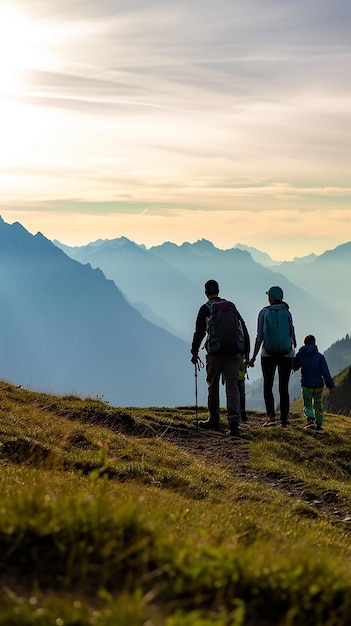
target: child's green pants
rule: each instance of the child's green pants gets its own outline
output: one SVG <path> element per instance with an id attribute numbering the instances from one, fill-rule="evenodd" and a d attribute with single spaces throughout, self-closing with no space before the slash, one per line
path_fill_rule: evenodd
<path id="1" fill-rule="evenodd" d="M 302 387 L 303 403 L 303 410 L 307 420 L 311 419 L 315 420 L 317 425 L 322 425 L 323 421 L 323 416 L 322 397 L 323 387 L 318 388 Z"/>

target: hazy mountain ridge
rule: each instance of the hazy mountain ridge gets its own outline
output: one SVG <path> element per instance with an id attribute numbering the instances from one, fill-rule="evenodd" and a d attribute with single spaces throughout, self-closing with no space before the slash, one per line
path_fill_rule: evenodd
<path id="1" fill-rule="evenodd" d="M 148 322 L 132 307 L 127 303 L 121 292 L 112 280 L 107 280 L 100 269 L 93 269 L 70 258 L 40 234 L 32 236 L 19 224 L 9 225 L 0 220 L 0 289 L 2 304 L 0 312 L 1 333 L 1 376 L 17 384 L 60 393 L 78 393 L 101 396 L 118 405 L 164 405 L 189 404 L 193 398 L 193 379 L 187 343 Z"/>
<path id="2" fill-rule="evenodd" d="M 279 266 L 281 262 L 273 260 L 267 253 L 261 251 L 254 247 L 245 245 L 246 244 L 237 243 L 239 244 L 235 244 L 234 248 L 249 252 L 255 262 L 259 263 L 264 266 L 269 267 Z"/>
<path id="3" fill-rule="evenodd" d="M 150 312 L 154 306 L 175 329 L 181 325 L 182 337 L 188 337 L 189 348 L 191 342 L 195 319 L 199 306 L 205 299 L 203 292 L 203 284 L 210 276 L 219 279 L 222 295 L 234 300 L 247 322 L 252 343 L 256 333 L 257 311 L 268 303 L 264 292 L 273 284 L 280 284 L 284 290 L 286 299 L 291 306 L 297 337 L 298 347 L 302 345 L 303 337 L 311 332 L 317 336 L 317 342 L 322 350 L 328 347 L 349 331 L 349 316 L 345 322 L 343 314 L 329 302 L 320 302 L 311 291 L 306 292 L 289 280 L 281 271 L 281 266 L 265 267 L 254 261 L 248 250 L 242 250 L 235 247 L 225 250 L 217 249 L 212 243 L 204 239 L 193 244 L 187 243 L 180 245 L 169 242 L 145 250 L 144 260 L 148 259 L 148 252 L 153 255 L 153 265 L 145 262 L 141 268 L 138 262 L 139 252 L 130 267 L 130 256 L 124 255 L 125 246 L 119 244 L 109 247 L 106 257 L 107 246 L 103 246 L 104 254 L 100 256 L 99 247 L 94 244 L 94 255 L 90 252 L 89 245 L 80 250 L 80 258 L 89 259 L 98 266 L 102 267 L 109 278 L 113 278 L 129 298 L 132 291 L 135 298 L 138 292 L 143 293 L 148 304 L 139 303 L 138 308 L 142 313 L 146 305 Z M 264 410 L 260 363 L 258 359 L 255 370 L 249 370 L 250 379 L 247 384 L 247 406 L 252 409 Z M 312 255 L 290 262 L 306 275 L 315 261 Z M 152 272 L 156 256 L 162 264 L 158 271 L 166 275 L 162 290 L 158 289 L 158 284 Z M 300 396 L 300 377 L 298 373 L 291 376 L 290 389 L 292 399 Z M 200 402 L 205 402 L 206 392 L 200 375 L 201 386 Z M 168 272 L 172 265 L 177 274 L 177 281 L 173 281 Z M 128 252 L 135 250 L 128 239 Z M 145 284 L 151 284 L 153 289 L 145 290 Z M 124 268 L 129 265 L 127 281 Z M 338 363 L 339 370 L 344 364 Z"/>
<path id="4" fill-rule="evenodd" d="M 350 331 L 351 292 L 348 287 L 349 283 L 349 272 L 351 257 L 351 242 L 338 246 L 332 250 L 328 250 L 307 265 L 300 265 L 299 263 L 287 262 L 282 263 L 279 268 L 281 272 L 296 284 L 298 284 L 306 291 L 313 294 L 320 304 L 329 303 L 334 311 L 338 311 L 341 325 L 339 337 L 333 336 L 333 342 Z M 318 341 L 323 344 L 325 350 L 327 346 L 324 342 L 322 337 L 317 337 Z M 312 334 L 319 334 L 317 330 Z"/>
<path id="5" fill-rule="evenodd" d="M 0 289 L 3 304 L 0 316 L 3 332 L 1 340 L 2 361 L 0 375 L 16 383 L 56 392 L 101 395 L 115 404 L 134 406 L 191 404 L 194 400 L 194 372 L 190 362 L 190 347 L 197 311 L 204 299 L 203 284 L 210 277 L 218 278 L 222 295 L 235 301 L 247 322 L 252 341 L 255 337 L 257 312 L 267 302 L 265 292 L 269 286 L 277 283 L 281 285 L 291 306 L 300 345 L 304 333 L 315 332 L 319 346 L 322 340 L 328 341 L 332 330 L 338 340 L 342 334 L 342 322 L 330 305 L 324 305 L 295 285 L 282 274 L 254 262 L 249 252 L 236 249 L 220 250 L 206 240 L 180 246 L 168 242 L 149 250 L 125 238 L 98 241 L 73 250 L 61 243 L 62 251 L 41 234 L 31 235 L 19 224 L 9 225 L 0 220 Z M 205 375 L 199 375 L 199 403 L 206 403 Z M 168 325 L 184 341 L 146 320 L 147 315 L 157 324 Z M 107 273 L 106 268 L 121 278 L 122 286 Z M 133 294 L 143 317 L 132 307 Z M 90 260 L 97 267 L 92 270 Z M 299 300 L 304 306 L 299 310 Z M 254 380 L 252 369 L 249 376 Z M 259 364 L 256 371 L 260 377 Z"/>
<path id="6" fill-rule="evenodd" d="M 161 319 L 167 320 L 170 328 L 175 329 L 179 336 L 191 342 L 197 310 L 205 298 L 202 286 L 209 277 L 215 278 L 220 282 L 221 295 L 235 302 L 247 323 L 252 340 L 256 333 L 257 312 L 267 304 L 266 290 L 273 284 L 282 285 L 286 300 L 290 305 L 294 320 L 298 340 L 301 344 L 304 335 L 312 332 L 316 335 L 321 348 L 325 349 L 349 331 L 349 315 L 329 298 L 321 298 L 320 290 L 312 288 L 309 273 L 318 259 L 302 263 L 300 259 L 293 265 L 298 275 L 302 274 L 304 280 L 294 282 L 288 274 L 292 274 L 290 264 L 287 273 L 285 264 L 268 268 L 254 261 L 250 252 L 233 247 L 227 250 L 220 250 L 207 240 L 179 245 L 169 242 L 147 249 L 122 238 L 108 247 L 104 241 L 102 245 L 88 244 L 72 251 L 65 245 L 65 251 L 81 262 L 90 262 L 93 267 L 100 267 L 107 277 L 115 281 L 131 303 L 139 303 L 136 307 L 143 311 L 143 302 L 149 311 L 154 311 L 157 322 Z"/>
<path id="7" fill-rule="evenodd" d="M 157 324 L 162 323 L 162 327 L 168 330 L 174 330 L 180 338 L 187 339 L 192 331 L 188 328 L 184 328 L 184 320 L 178 311 L 180 296 L 185 303 L 190 301 L 196 286 L 190 279 L 165 260 L 160 259 L 150 251 L 124 237 L 108 241 L 104 240 L 101 244 L 93 243 L 92 248 L 90 245 L 74 248 L 57 243 L 68 255 L 82 263 L 90 263 L 92 267 L 102 269 L 106 277 L 113 280 L 123 292 L 130 303 L 151 321 Z M 194 316 L 193 310 L 187 317 Z"/>
<path id="8" fill-rule="evenodd" d="M 270 255 L 254 247 L 245 245 L 246 244 L 237 243 L 234 247 L 248 252 L 252 255 L 253 260 L 265 266 L 270 267 L 277 267 L 281 266 L 285 262 L 273 260 Z M 317 258 L 317 255 L 313 253 L 302 257 L 294 257 L 292 262 L 295 264 L 304 264 L 309 263 L 313 261 Z"/>

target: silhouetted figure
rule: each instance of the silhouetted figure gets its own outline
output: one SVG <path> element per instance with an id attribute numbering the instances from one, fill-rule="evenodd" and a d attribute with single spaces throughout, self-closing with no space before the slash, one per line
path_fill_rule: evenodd
<path id="1" fill-rule="evenodd" d="M 253 355 L 249 362 L 249 366 L 253 367 L 258 353 L 262 345 L 261 357 L 264 391 L 264 397 L 267 419 L 262 426 L 271 426 L 276 424 L 276 417 L 273 387 L 275 373 L 278 369 L 280 406 L 280 420 L 283 427 L 287 427 L 290 407 L 289 391 L 288 387 L 296 345 L 295 333 L 291 314 L 287 303 L 283 301 L 283 290 L 278 286 L 273 286 L 267 292 L 269 305 L 259 311 L 257 323 L 257 332 Z"/>
<path id="2" fill-rule="evenodd" d="M 239 436 L 240 404 L 240 398 L 238 385 L 239 369 L 242 356 L 238 347 L 238 340 L 237 333 L 241 333 L 242 345 L 242 351 L 248 359 L 250 347 L 250 341 L 245 322 L 233 303 L 219 297 L 219 286 L 216 280 L 208 280 L 205 285 L 205 294 L 208 299 L 206 303 L 201 306 L 198 312 L 191 350 L 192 356 L 191 360 L 195 365 L 198 360 L 198 353 L 202 342 L 207 332 L 206 351 L 206 378 L 208 389 L 208 407 L 210 416 L 208 420 L 199 422 L 199 427 L 205 429 L 220 430 L 220 410 L 219 387 L 221 375 L 223 376 L 225 386 L 227 415 L 231 436 Z M 216 308 L 224 307 L 219 313 L 219 322 L 227 324 L 227 335 L 223 332 L 221 341 L 214 347 L 209 330 L 211 316 Z M 235 330 L 237 323 L 240 330 Z M 234 329 L 230 332 L 231 324 Z"/>
<path id="3" fill-rule="evenodd" d="M 296 371 L 301 368 L 301 382 L 303 401 L 303 409 L 307 422 L 305 428 L 309 429 L 314 428 L 319 432 L 323 432 L 323 426 L 324 417 L 323 413 L 322 396 L 324 384 L 328 389 L 330 394 L 334 392 L 334 382 L 330 374 L 328 366 L 325 357 L 318 350 L 314 335 L 307 335 L 304 339 L 304 345 L 299 350 L 293 361 L 293 370 Z"/>

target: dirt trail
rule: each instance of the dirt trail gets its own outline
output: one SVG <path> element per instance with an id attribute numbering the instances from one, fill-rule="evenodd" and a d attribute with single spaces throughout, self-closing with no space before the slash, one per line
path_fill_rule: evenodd
<path id="1" fill-rule="evenodd" d="M 317 494 L 307 490 L 302 481 L 294 480 L 276 472 L 261 472 L 253 470 L 250 466 L 249 448 L 248 444 L 251 430 L 262 426 L 263 418 L 262 413 L 248 412 L 248 422 L 240 425 L 242 435 L 239 439 L 230 437 L 224 432 L 218 433 L 199 429 L 194 426 L 193 430 L 182 430 L 178 428 L 169 428 L 161 437 L 190 452 L 205 462 L 220 467 L 245 480 L 255 480 L 280 490 L 297 502 L 305 503 L 311 507 L 311 515 L 321 516 L 336 524 L 342 523 L 351 528 L 351 509 L 347 502 L 340 497 L 337 492 L 327 490 L 322 494 Z M 294 418 L 292 418 L 292 427 L 294 427 Z"/>

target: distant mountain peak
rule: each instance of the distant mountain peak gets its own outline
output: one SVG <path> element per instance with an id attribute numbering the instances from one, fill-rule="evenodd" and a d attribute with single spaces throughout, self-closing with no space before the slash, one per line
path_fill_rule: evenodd
<path id="1" fill-rule="evenodd" d="M 329 250 L 326 251 L 318 257 L 318 260 L 323 261 L 328 260 L 331 258 L 338 259 L 342 259 L 344 256 L 348 258 L 351 251 L 351 241 L 338 245 L 336 248 Z"/>
<path id="2" fill-rule="evenodd" d="M 181 249 L 190 248 L 213 249 L 215 248 L 214 244 L 210 241 L 206 239 L 202 238 L 193 243 L 186 241 L 181 244 L 177 244 L 169 241 L 165 242 L 159 246 L 153 246 L 156 247 L 162 247 L 176 249 L 180 250 Z"/>
<path id="3" fill-rule="evenodd" d="M 31 234 L 18 222 L 17 221 L 12 224 L 10 224 L 4 221 L 2 217 L 0 215 L 0 224 L 3 229 L 11 230 L 13 232 L 18 231 L 16 232 L 26 233 L 29 235 Z"/>
<path id="4" fill-rule="evenodd" d="M 301 264 L 313 262 L 317 257 L 318 256 L 314 253 L 311 253 L 311 254 L 301 257 L 295 257 L 293 258 L 293 262 L 297 264 Z"/>
<path id="5" fill-rule="evenodd" d="M 193 244 L 191 244 L 195 247 L 203 249 L 211 249 L 211 250 L 215 249 L 215 245 L 210 241 L 204 238 L 198 240 Z"/>
<path id="6" fill-rule="evenodd" d="M 181 248 L 186 249 L 193 252 L 198 255 L 201 255 L 205 253 L 210 253 L 212 256 L 217 250 L 217 249 L 212 242 L 206 239 L 202 238 L 193 243 L 186 242 L 182 244 Z"/>
<path id="7" fill-rule="evenodd" d="M 254 261 L 268 267 L 277 266 L 281 262 L 273 260 L 267 253 L 261 251 L 254 247 L 239 243 L 234 245 L 234 249 L 238 249 L 249 253 Z"/>

